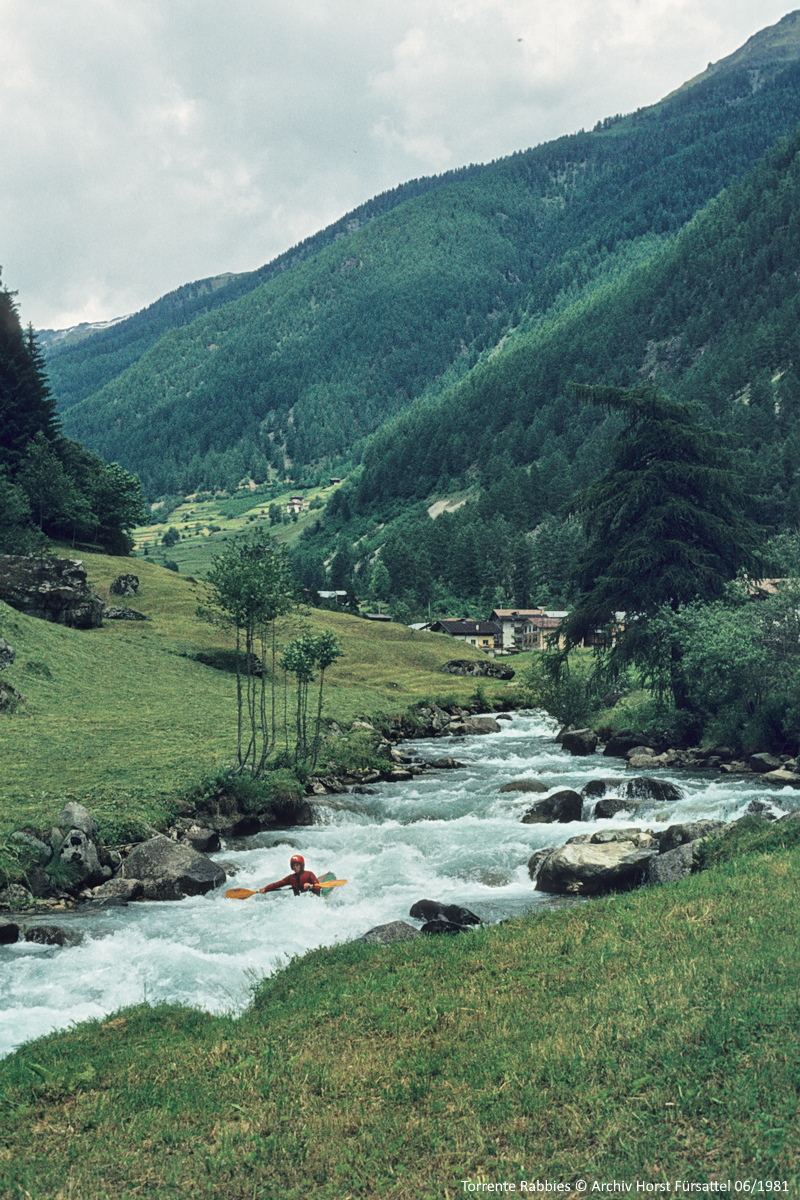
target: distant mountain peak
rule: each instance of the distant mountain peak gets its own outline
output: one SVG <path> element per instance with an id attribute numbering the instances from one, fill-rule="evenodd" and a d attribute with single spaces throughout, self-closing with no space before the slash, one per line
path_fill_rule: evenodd
<path id="1" fill-rule="evenodd" d="M 751 37 L 736 51 L 715 63 L 709 63 L 707 69 L 682 85 L 678 92 L 718 75 L 743 68 L 759 71 L 769 68 L 780 68 L 800 59 L 800 9 L 789 13 L 774 25 L 762 29 Z"/>

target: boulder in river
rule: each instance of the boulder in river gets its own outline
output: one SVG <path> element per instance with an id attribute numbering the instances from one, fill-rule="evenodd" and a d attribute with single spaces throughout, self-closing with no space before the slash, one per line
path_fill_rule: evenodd
<path id="1" fill-rule="evenodd" d="M 634 813 L 640 807 L 647 807 L 647 801 L 637 801 L 610 796 L 606 796 L 597 802 L 594 809 L 594 819 L 610 819 L 622 812 Z"/>
<path id="2" fill-rule="evenodd" d="M 226 877 L 224 869 L 205 856 L 184 843 L 177 843 L 163 835 L 159 835 L 145 842 L 135 846 L 123 863 L 122 874 L 124 878 L 141 880 L 144 885 L 145 898 L 162 899 L 179 899 L 185 896 L 203 895 L 224 883 Z"/>
<path id="3" fill-rule="evenodd" d="M 606 778 L 591 780 L 583 788 L 581 793 L 584 799 L 589 801 L 610 796 L 625 800 L 640 801 L 648 801 L 657 803 L 674 802 L 682 798 L 683 790 L 677 785 L 667 780 L 651 778 L 637 775 L 629 778 Z"/>
<path id="4" fill-rule="evenodd" d="M 569 844 L 551 851 L 540 864 L 535 885 L 538 890 L 558 894 L 594 895 L 634 888 L 641 883 L 654 850 L 637 846 L 633 841 L 624 840 L 598 844 L 589 843 Z"/>
<path id="5" fill-rule="evenodd" d="M 20 929 L 18 924 L 12 921 L 5 919 L 0 919 L 0 945 L 17 943 L 19 937 Z"/>
<path id="6" fill-rule="evenodd" d="M 569 730 L 561 735 L 561 746 L 574 756 L 587 756 L 595 753 L 599 741 L 593 730 L 587 729 Z"/>
<path id="7" fill-rule="evenodd" d="M 580 794 L 571 789 L 561 789 L 536 802 L 521 818 L 522 823 L 530 824 L 539 823 L 568 823 L 581 820 L 582 812 L 582 800 Z"/>
<path id="8" fill-rule="evenodd" d="M 421 928 L 421 933 L 428 936 L 445 935 L 457 935 L 464 931 L 464 926 L 460 925 L 440 919 L 437 919 L 426 922 Z"/>
<path id="9" fill-rule="evenodd" d="M 630 751 L 642 746 L 644 742 L 644 736 L 631 730 L 621 730 L 608 738 L 603 750 L 603 756 L 626 758 Z"/>
<path id="10" fill-rule="evenodd" d="M 509 793 L 513 792 L 530 793 L 544 793 L 549 790 L 548 786 L 539 780 L 521 780 L 510 782 L 500 787 L 499 793 Z"/>
<path id="11" fill-rule="evenodd" d="M 446 728 L 445 732 L 455 736 L 467 736 L 501 732 L 501 726 L 493 716 L 467 716 L 467 717 L 453 720 Z"/>
<path id="12" fill-rule="evenodd" d="M 83 941 L 83 934 L 77 930 L 49 924 L 38 924 L 25 927 L 24 938 L 27 942 L 45 945 L 54 945 L 64 947 L 74 946 Z"/>

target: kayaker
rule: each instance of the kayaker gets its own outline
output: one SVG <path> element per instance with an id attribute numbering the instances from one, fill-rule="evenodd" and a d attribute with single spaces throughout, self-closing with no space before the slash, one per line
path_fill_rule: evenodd
<path id="1" fill-rule="evenodd" d="M 280 880 L 258 889 L 261 894 L 285 887 L 291 887 L 295 895 L 299 895 L 303 892 L 310 891 L 317 895 L 321 894 L 318 879 L 314 873 L 305 869 L 304 858 L 300 855 L 293 855 L 290 861 L 291 874 Z"/>

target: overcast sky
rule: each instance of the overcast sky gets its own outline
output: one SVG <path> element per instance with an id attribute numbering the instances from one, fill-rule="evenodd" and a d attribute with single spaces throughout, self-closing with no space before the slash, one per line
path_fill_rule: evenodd
<path id="1" fill-rule="evenodd" d="M 18 291 L 22 318 L 42 329 L 111 318 L 137 310 L 178 285 L 217 273 L 254 269 L 368 198 L 403 181 L 472 162 L 485 162 L 656 101 L 792 9 L 786 0 L 225 0 L 0 0 L 0 257 L 5 285 Z"/>

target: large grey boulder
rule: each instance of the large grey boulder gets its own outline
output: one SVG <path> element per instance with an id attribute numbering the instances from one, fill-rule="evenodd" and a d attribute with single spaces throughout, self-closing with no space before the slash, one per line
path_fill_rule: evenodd
<path id="1" fill-rule="evenodd" d="M 88 587 L 86 571 L 80 560 L 46 558 L 31 556 L 0 555 L 0 598 L 10 606 L 30 616 L 80 629 L 96 628 L 102 624 L 103 601 Z"/>
<path id="2" fill-rule="evenodd" d="M 353 939 L 357 942 L 372 944 L 387 945 L 400 941 L 411 940 L 422 936 L 420 930 L 403 921 L 397 920 L 372 928 L 359 938 Z"/>
<path id="3" fill-rule="evenodd" d="M 440 667 L 442 672 L 454 675 L 496 678 L 504 680 L 514 679 L 515 671 L 511 668 L 492 661 L 452 660 Z"/>
<path id="4" fill-rule="evenodd" d="M 490 716 L 470 716 L 465 718 L 452 720 L 445 731 L 455 736 L 465 736 L 501 732 L 501 726 L 495 718 Z"/>
<path id="5" fill-rule="evenodd" d="M 610 737 L 603 748 L 603 756 L 626 758 L 630 751 L 642 746 L 644 742 L 644 735 L 628 730 L 622 730 Z"/>
<path id="6" fill-rule="evenodd" d="M 581 820 L 582 812 L 582 800 L 580 794 L 571 789 L 561 789 L 535 803 L 521 818 L 522 823 L 530 824 L 539 823 L 568 823 Z"/>
<path id="7" fill-rule="evenodd" d="M 703 838 L 714 836 L 722 831 L 725 827 L 725 823 L 718 820 L 704 819 L 698 821 L 674 824 L 657 834 L 661 854 L 665 855 L 676 848 Z"/>
<path id="8" fill-rule="evenodd" d="M 622 812 L 635 814 L 637 809 L 649 806 L 647 801 L 637 801 L 630 799 L 623 799 L 619 797 L 607 796 L 597 802 L 594 809 L 594 819 L 610 819 Z"/>
<path id="9" fill-rule="evenodd" d="M 763 774 L 772 771 L 782 769 L 783 765 L 781 759 L 774 755 L 767 753 L 756 753 L 749 756 L 747 763 L 754 772 Z"/>
<path id="10" fill-rule="evenodd" d="M 602 778 L 589 781 L 583 788 L 581 793 L 584 799 L 588 801 L 612 796 L 624 800 L 661 803 L 678 801 L 684 795 L 683 791 L 679 786 L 665 779 L 654 779 L 644 776 L 637 775 L 626 778 Z"/>
<path id="11" fill-rule="evenodd" d="M 650 861 L 647 868 L 646 882 L 655 885 L 676 882 L 693 873 L 695 861 L 695 852 L 698 845 L 698 841 L 692 841 L 681 845 L 667 852 L 654 856 Z"/>
<path id="12" fill-rule="evenodd" d="M 141 621 L 148 621 L 150 618 L 134 609 L 125 606 L 115 605 L 104 606 L 102 615 L 105 619 L 116 620 Z"/>
<path id="13" fill-rule="evenodd" d="M 84 806 L 76 802 L 69 802 L 62 808 L 56 819 L 56 825 L 61 829 L 67 830 L 76 829 L 82 831 L 87 837 L 96 842 L 99 838 L 99 830 L 96 820 Z"/>
<path id="14" fill-rule="evenodd" d="M 800 787 L 800 774 L 786 769 L 777 769 L 762 774 L 761 779 L 764 782 L 771 785 L 781 786 L 788 785 L 795 788 Z"/>
<path id="15" fill-rule="evenodd" d="M 179 899 L 185 896 L 203 895 L 222 884 L 226 877 L 224 869 L 207 857 L 184 843 L 177 843 L 162 834 L 136 846 L 124 861 L 121 874 L 124 878 L 141 880 L 144 885 L 145 898 L 160 899 Z"/>
<path id="16" fill-rule="evenodd" d="M 139 579 L 135 574 L 127 573 L 119 576 L 112 582 L 109 589 L 111 594 L 124 597 L 128 596 L 137 595 L 139 588 Z"/>
<path id="17" fill-rule="evenodd" d="M 73 868 L 74 880 L 70 886 L 93 886 L 107 880 L 112 874 L 110 867 L 104 866 L 101 862 L 97 844 L 80 828 L 71 828 L 66 835 L 59 852 L 59 860 Z"/>
<path id="18" fill-rule="evenodd" d="M 595 753 L 599 741 L 593 730 L 588 729 L 570 730 L 561 735 L 561 746 L 574 756 L 587 756 Z"/>
<path id="19" fill-rule="evenodd" d="M 127 902 L 142 898 L 144 889 L 142 881 L 138 879 L 128 878 L 119 875 L 93 889 L 93 894 L 96 900 L 113 900 Z"/>
<path id="20" fill-rule="evenodd" d="M 594 895 L 634 888 L 641 883 L 655 850 L 638 846 L 632 841 L 626 840 L 602 844 L 584 843 L 567 844 L 550 852 L 540 864 L 535 885 L 537 890 L 558 894 Z"/>
<path id="21" fill-rule="evenodd" d="M 76 946 L 83 941 L 83 935 L 79 930 L 48 924 L 37 924 L 25 927 L 24 938 L 26 942 L 45 945 L 54 945 L 64 947 Z"/>

